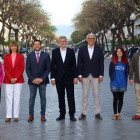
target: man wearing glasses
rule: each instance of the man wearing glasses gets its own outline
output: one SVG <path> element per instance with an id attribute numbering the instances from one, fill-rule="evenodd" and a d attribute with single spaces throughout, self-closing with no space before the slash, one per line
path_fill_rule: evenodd
<path id="1" fill-rule="evenodd" d="M 82 104 L 82 112 L 79 118 L 79 120 L 85 119 L 88 112 L 88 97 L 90 89 L 90 83 L 92 87 L 92 91 L 94 99 L 94 114 L 96 119 L 102 120 L 102 118 L 100 114 L 100 103 L 99 99 L 100 85 L 101 81 L 102 83 L 104 72 L 104 59 L 103 52 L 100 46 L 94 45 L 95 41 L 96 41 L 95 36 L 93 33 L 89 33 L 91 34 L 88 34 L 86 40 L 87 38 L 88 45 L 84 46 L 81 47 L 78 54 L 78 76 L 79 80 L 82 84 L 83 93 Z"/>
<path id="2" fill-rule="evenodd" d="M 78 78 L 76 64 L 75 54 L 73 50 L 74 49 L 66 48 L 67 42 L 67 40 L 65 36 L 60 36 L 59 39 L 59 43 L 60 47 L 55 49 L 52 53 L 51 70 L 51 81 L 52 85 L 56 85 L 56 87 L 58 94 L 59 106 L 60 114 L 58 118 L 55 120 L 59 121 L 65 119 L 66 110 L 65 103 L 65 90 L 66 88 L 69 110 L 70 120 L 72 121 L 76 121 L 76 118 L 74 117 L 75 109 L 74 89 L 74 84 L 77 84 L 78 80 Z"/>

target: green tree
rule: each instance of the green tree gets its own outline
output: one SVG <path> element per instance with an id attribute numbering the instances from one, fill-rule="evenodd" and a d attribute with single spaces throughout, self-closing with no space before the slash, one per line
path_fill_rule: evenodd
<path id="1" fill-rule="evenodd" d="M 78 38 L 79 33 L 80 35 L 80 31 L 76 30 L 77 31 L 74 31 L 71 35 L 72 42 L 76 44 L 80 41 Z"/>

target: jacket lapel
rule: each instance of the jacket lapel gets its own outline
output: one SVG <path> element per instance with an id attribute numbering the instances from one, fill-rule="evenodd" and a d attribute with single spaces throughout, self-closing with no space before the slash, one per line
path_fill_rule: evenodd
<path id="1" fill-rule="evenodd" d="M 88 57 L 90 61 L 90 58 L 88 50 L 88 44 L 85 48 L 85 52 L 88 56 Z"/>
<path id="2" fill-rule="evenodd" d="M 14 69 L 15 67 L 16 66 L 18 61 L 19 61 L 19 54 L 17 53 L 14 65 Z"/>
<path id="3" fill-rule="evenodd" d="M 32 57 L 36 65 L 37 65 L 37 62 L 35 50 L 32 55 Z"/>
<path id="4" fill-rule="evenodd" d="M 60 48 L 58 48 L 58 55 L 62 62 L 63 64 L 63 60 L 61 55 Z"/>
<path id="5" fill-rule="evenodd" d="M 43 56 L 43 52 L 41 51 L 38 64 L 40 63 Z M 36 62 L 37 64 L 37 60 L 36 58 Z"/>
<path id="6" fill-rule="evenodd" d="M 70 51 L 68 47 L 66 50 L 66 54 L 64 64 L 69 57 L 69 55 Z"/>
<path id="7" fill-rule="evenodd" d="M 93 59 L 93 56 L 94 58 L 96 51 L 97 53 L 97 47 L 98 46 L 94 45 L 94 51 L 91 59 Z"/>

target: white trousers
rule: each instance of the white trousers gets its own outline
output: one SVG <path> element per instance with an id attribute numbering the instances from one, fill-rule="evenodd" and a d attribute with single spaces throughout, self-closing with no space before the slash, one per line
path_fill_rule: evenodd
<path id="1" fill-rule="evenodd" d="M 14 118 L 18 118 L 19 116 L 20 102 L 20 97 L 22 86 L 22 84 L 20 83 L 16 83 L 18 84 L 5 84 L 5 91 L 6 105 L 6 118 L 12 118 L 12 102 L 14 96 Z"/>
<path id="2" fill-rule="evenodd" d="M 82 113 L 85 115 L 87 115 L 88 111 L 88 99 L 90 88 L 90 84 L 91 84 L 93 96 L 94 104 L 94 113 L 95 115 L 100 113 L 100 102 L 99 98 L 100 88 L 100 83 L 98 82 L 98 78 L 93 78 L 91 74 L 88 74 L 90 75 L 86 78 L 83 78 L 82 88 L 83 90 L 82 106 Z"/>

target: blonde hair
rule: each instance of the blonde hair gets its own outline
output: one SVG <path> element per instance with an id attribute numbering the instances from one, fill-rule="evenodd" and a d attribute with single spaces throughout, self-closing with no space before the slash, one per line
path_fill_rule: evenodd
<path id="1" fill-rule="evenodd" d="M 17 46 L 17 54 L 18 52 L 18 44 L 14 41 L 12 42 L 10 42 L 9 47 L 8 55 L 10 55 L 12 53 L 11 48 L 13 46 Z"/>

